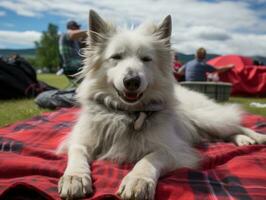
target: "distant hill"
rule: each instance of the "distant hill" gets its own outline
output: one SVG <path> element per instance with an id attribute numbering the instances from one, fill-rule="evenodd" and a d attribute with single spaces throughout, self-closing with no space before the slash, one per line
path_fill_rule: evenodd
<path id="1" fill-rule="evenodd" d="M 0 49 L 0 56 L 5 56 L 3 57 L 8 56 L 14 54 L 18 54 L 24 57 L 31 57 L 35 56 L 36 50 L 37 49 L 32 48 L 30 49 Z"/>
<path id="2" fill-rule="evenodd" d="M 178 53 L 178 58 L 180 62 L 181 60 L 182 65 L 183 64 L 189 61 L 194 59 L 195 55 L 194 57 L 194 54 L 188 54 Z M 207 54 L 207 60 L 214 58 L 220 55 L 214 54 Z"/>
<path id="3" fill-rule="evenodd" d="M 193 59 L 194 59 L 194 55 L 192 54 L 188 54 L 178 53 L 178 57 L 182 64 L 183 64 Z M 266 57 L 260 56 L 253 56 L 251 57 L 254 61 L 255 60 L 259 61 L 260 64 L 262 64 L 266 65 Z M 207 60 L 209 60 L 218 56 L 221 56 L 217 54 L 208 54 L 207 56 Z"/>
<path id="4" fill-rule="evenodd" d="M 0 49 L 0 57 L 3 56 L 8 56 L 14 54 L 19 54 L 24 57 L 34 57 L 36 52 L 36 49 L 32 48 L 30 49 Z M 181 62 L 183 64 L 193 59 L 194 59 L 194 54 L 188 54 L 178 53 L 178 58 Z M 266 57 L 260 56 L 253 56 L 253 59 L 257 60 L 263 63 L 266 65 Z M 208 54 L 207 56 L 207 60 L 211 59 L 215 57 L 219 56 L 221 55 L 215 54 Z"/>

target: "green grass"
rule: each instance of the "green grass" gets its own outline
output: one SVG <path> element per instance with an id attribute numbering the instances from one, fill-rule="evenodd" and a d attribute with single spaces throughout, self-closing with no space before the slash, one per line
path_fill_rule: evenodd
<path id="1" fill-rule="evenodd" d="M 4 101 L 0 101 L 0 127 L 3 126 L 10 124 L 23 119 L 27 119 L 40 114 L 45 111 L 48 111 L 45 109 L 41 109 L 34 103 L 33 99 L 24 99 L 20 100 L 14 100 Z"/>
<path id="2" fill-rule="evenodd" d="M 44 112 L 49 111 L 48 109 L 42 109 L 37 106 L 34 102 L 34 99 L 22 99 L 18 100 L 7 100 L 5 101 L 1 100 L 0 103 L 0 127 L 8 125 L 20 120 L 27 119 L 37 115 L 39 115 Z M 235 97 L 231 97 L 229 102 L 242 104 L 243 106 L 247 111 L 252 113 L 261 115 L 266 116 L 266 108 L 259 108 L 251 107 L 248 105 L 252 102 L 257 102 L 264 103 L 266 102 L 266 98 L 251 98 Z M 38 79 L 58 88 L 63 88 L 67 87 L 68 83 L 69 83 L 65 76 L 57 76 L 53 74 L 40 74 L 42 75 L 38 75 Z"/>
<path id="3" fill-rule="evenodd" d="M 49 111 L 48 109 L 42 109 L 37 106 L 34 102 L 34 101 L 33 97 L 32 99 L 28 99 L 8 100 L 0 100 L 0 127 L 8 125 L 20 120 L 27 119 L 37 115 L 39 115 L 44 112 Z M 68 85 L 68 81 L 66 77 L 64 76 L 57 76 L 53 74 L 40 74 L 39 76 L 38 74 L 38 79 L 58 88 L 64 88 Z"/>
<path id="4" fill-rule="evenodd" d="M 261 103 L 265 104 L 266 102 L 266 98 L 252 98 L 236 97 L 230 97 L 230 98 L 229 102 L 241 104 L 245 110 L 251 113 L 259 115 L 266 116 L 266 108 L 262 108 L 252 107 L 251 108 L 250 103 L 255 102 Z"/>
<path id="5" fill-rule="evenodd" d="M 54 86 L 58 88 L 62 88 L 60 89 L 67 87 L 69 83 L 66 77 L 62 75 L 61 76 L 57 76 L 53 74 L 39 74 L 38 76 L 38 80 L 43 81 L 47 83 L 52 86 Z"/>

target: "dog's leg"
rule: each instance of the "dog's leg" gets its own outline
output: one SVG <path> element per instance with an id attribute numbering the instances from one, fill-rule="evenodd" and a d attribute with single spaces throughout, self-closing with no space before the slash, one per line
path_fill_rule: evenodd
<path id="1" fill-rule="evenodd" d="M 58 186 L 59 193 L 62 198 L 67 199 L 80 198 L 85 197 L 86 194 L 92 193 L 92 189 L 91 174 L 89 164 L 90 156 L 87 149 L 84 145 L 83 145 L 74 144 L 69 147 L 68 154 L 68 164 L 63 176 L 60 178 Z"/>
<path id="2" fill-rule="evenodd" d="M 231 142 L 232 141 L 238 146 L 251 145 L 256 143 L 257 142 L 248 136 L 241 134 L 236 134 L 238 135 L 234 135 L 230 137 Z"/>
<path id="3" fill-rule="evenodd" d="M 248 128 L 242 127 L 241 126 L 241 130 L 243 134 L 251 138 L 251 139 L 256 140 L 254 141 L 258 144 L 262 144 L 266 143 L 266 135 L 258 133 Z"/>
<path id="4" fill-rule="evenodd" d="M 162 152 L 154 152 L 147 155 L 142 159 L 138 162 L 136 164 L 133 169 L 129 173 L 122 181 L 119 188 L 118 193 L 123 200 L 135 199 L 136 200 L 152 200 L 154 197 L 157 181 L 161 174 L 163 170 L 168 171 L 173 169 L 167 169 L 171 166 L 175 166 L 173 157 L 169 155 L 166 155 Z"/>
<path id="5" fill-rule="evenodd" d="M 261 144 L 266 143 L 266 135 L 261 134 L 254 131 L 248 128 L 242 127 L 240 127 L 240 134 L 234 135 L 231 136 L 230 139 L 232 141 L 237 145 L 239 146 L 248 145 L 257 144 Z"/>
<path id="6" fill-rule="evenodd" d="M 166 173 L 175 169 L 182 166 L 183 163 L 176 162 L 176 158 L 172 155 L 166 151 L 156 151 L 158 152 L 153 152 L 147 155 L 138 162 L 136 164 L 132 170 L 123 179 L 120 185 L 119 189 L 117 193 L 120 195 L 123 200 L 127 200 L 131 199 L 138 200 L 153 200 L 154 198 L 157 181 L 159 177 Z M 198 160 L 197 156 L 193 157 L 190 155 L 193 161 L 188 161 L 191 163 L 187 164 L 195 167 Z M 178 152 L 176 152 L 177 157 L 182 155 Z M 181 158 L 182 161 L 183 154 Z"/>

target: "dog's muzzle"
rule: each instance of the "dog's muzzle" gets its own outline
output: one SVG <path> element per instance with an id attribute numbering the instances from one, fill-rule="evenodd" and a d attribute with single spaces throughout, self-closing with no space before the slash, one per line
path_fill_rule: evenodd
<path id="1" fill-rule="evenodd" d="M 141 85 L 141 78 L 138 76 L 126 76 L 123 80 L 123 84 L 125 89 L 122 91 L 116 90 L 119 96 L 125 101 L 129 103 L 133 103 L 138 101 L 143 95 L 143 93 L 138 91 Z"/>
<path id="2" fill-rule="evenodd" d="M 123 80 L 124 87 L 129 91 L 133 92 L 138 90 L 140 88 L 141 84 L 141 80 L 139 76 L 131 76 L 129 77 L 125 77 Z"/>

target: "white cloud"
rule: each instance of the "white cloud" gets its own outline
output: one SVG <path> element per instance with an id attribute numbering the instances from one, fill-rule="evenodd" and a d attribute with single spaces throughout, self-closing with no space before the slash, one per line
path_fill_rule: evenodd
<path id="1" fill-rule="evenodd" d="M 0 7 L 14 11 L 19 15 L 34 17 L 44 17 L 48 14 L 52 14 L 62 16 L 68 19 L 70 18 L 75 19 L 83 23 L 87 23 L 88 13 L 90 9 L 94 9 L 106 18 L 114 20 L 121 25 L 133 23 L 138 24 L 146 19 L 152 19 L 158 22 L 166 15 L 171 14 L 173 19 L 173 37 L 174 45 L 179 51 L 187 53 L 194 53 L 195 49 L 200 45 L 205 47 L 214 53 L 239 53 L 247 55 L 252 53 L 256 54 L 265 55 L 266 47 L 262 44 L 266 36 L 266 19 L 262 18 L 264 5 L 266 0 L 228 0 L 224 1 L 220 0 L 213 1 L 191 0 L 105 0 L 98 1 L 94 0 L 40 0 L 36 1 L 20 0 L 1 0 Z M 251 9 L 256 4 L 257 10 Z"/>
<path id="2" fill-rule="evenodd" d="M 24 46 L 33 47 L 34 45 L 34 41 L 38 41 L 40 39 L 41 35 L 41 33 L 40 32 L 32 31 L 16 32 L 18 31 L 6 31 L 0 30 L 0 43 L 4 46 L 5 46 L 9 47 L 13 45 L 20 46 Z"/>
<path id="3" fill-rule="evenodd" d="M 0 2 L 0 6 L 6 9 L 12 10 L 16 12 L 18 15 L 27 16 L 33 17 L 33 16 L 37 15 L 35 8 L 34 10 L 34 5 L 38 2 L 34 1 L 31 1 L 27 3 L 25 1 L 5 1 L 5 0 Z M 27 6 L 29 5 L 28 3 L 30 3 L 33 5 Z"/>

